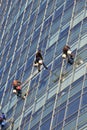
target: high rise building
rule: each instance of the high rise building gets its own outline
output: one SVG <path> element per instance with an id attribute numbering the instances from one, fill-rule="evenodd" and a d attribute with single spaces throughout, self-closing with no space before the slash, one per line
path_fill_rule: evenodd
<path id="1" fill-rule="evenodd" d="M 1 111 L 6 114 L 7 122 L 4 129 L 9 130 L 87 130 L 87 0 L 1 0 L 0 3 L 0 99 Z M 22 83 L 22 91 L 24 95 L 27 91 L 28 94 L 25 100 L 22 99 L 13 94 L 13 90 L 12 83 L 14 79 L 20 80 Z M 74 62 L 71 66 L 67 61 L 62 59 L 62 50 L 65 44 L 70 46 L 72 51 L 74 55 Z M 42 66 L 40 73 L 35 66 L 34 68 L 35 55 L 38 49 L 42 50 L 42 54 L 44 62 L 48 68 L 48 71 Z"/>

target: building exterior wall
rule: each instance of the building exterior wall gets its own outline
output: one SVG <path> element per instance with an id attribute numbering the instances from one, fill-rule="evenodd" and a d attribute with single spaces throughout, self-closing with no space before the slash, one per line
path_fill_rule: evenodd
<path id="1" fill-rule="evenodd" d="M 87 81 L 87 0 L 14 0 L 0 0 L 0 11 L 0 98 L 1 110 L 6 113 L 7 119 L 13 119 L 14 121 L 12 124 L 10 121 L 7 130 L 86 130 L 87 128 Z M 22 82 L 22 90 L 24 94 L 27 90 L 29 93 L 27 97 L 24 101 L 12 93 L 12 82 L 15 78 Z M 73 52 L 75 59 L 73 65 L 69 65 L 67 62 L 62 60 L 62 49 L 65 44 L 68 44 Z M 35 58 L 35 54 L 38 49 L 41 49 L 44 61 L 48 68 L 47 71 L 43 66 L 39 74 L 37 70 L 33 65 Z"/>

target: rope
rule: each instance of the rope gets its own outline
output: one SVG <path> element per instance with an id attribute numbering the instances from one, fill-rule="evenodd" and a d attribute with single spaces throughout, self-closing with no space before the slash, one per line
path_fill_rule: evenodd
<path id="1" fill-rule="evenodd" d="M 62 62 L 59 78 L 58 85 L 56 92 L 56 94 L 54 104 L 52 116 L 50 126 L 50 130 L 52 130 L 52 126 L 55 112 L 57 100 L 58 96 L 58 91 L 59 93 L 61 88 L 60 87 L 62 76 L 63 69 L 64 65 L 64 58 Z M 60 31 L 62 26 L 62 21 L 64 13 L 65 5 L 65 1 L 64 3 L 63 12 L 62 13 L 60 23 L 60 29 L 59 27 Z"/>
<path id="2" fill-rule="evenodd" d="M 23 116 L 25 109 L 25 107 L 27 99 L 26 97 L 24 104 L 22 113 L 20 122 L 19 129 L 20 130 L 21 129 L 21 125 Z M 31 78 L 33 75 L 33 66 L 31 72 Z M 33 31 L 32 31 L 34 34 L 35 25 L 36 21 L 34 24 Z M 27 91 L 29 91 L 30 87 L 30 81 L 28 87 Z M 36 15 L 35 20 L 37 18 L 37 13 Z M 38 11 L 37 12 L 38 14 L 39 8 L 38 6 Z M 30 45 L 32 45 L 32 42 L 31 43 L 30 41 Z M 32 41 L 33 35 L 32 36 L 31 41 Z M 30 119 L 31 121 L 32 117 L 32 115 Z M 32 3 L 32 7 L 33 9 L 33 5 Z"/>
<path id="3" fill-rule="evenodd" d="M 77 118 L 76 123 L 76 130 L 78 129 L 78 124 L 79 118 L 78 118 L 80 115 L 80 110 L 82 101 L 82 97 L 83 93 L 84 85 L 85 82 L 84 82 L 86 78 L 86 70 L 84 73 L 84 78 L 82 88 L 82 92 L 80 101 L 79 106 Z M 83 18 L 80 29 L 79 38 L 78 37 L 79 41 L 78 44 L 79 42 L 78 46 L 78 50 L 79 48 L 81 37 L 81 33 L 82 29 L 83 21 L 85 17 L 86 11 L 86 6 L 87 4 L 85 0 L 84 13 Z M 86 69 L 87 71 L 87 66 Z"/>
<path id="4" fill-rule="evenodd" d="M 40 130 L 40 127 L 42 123 L 43 113 L 45 108 L 45 104 L 47 100 L 48 95 L 49 85 L 50 79 L 47 80 L 49 80 L 46 88 L 46 92 L 44 102 L 41 112 L 41 116 L 39 126 L 39 130 Z M 46 67 L 46 69 L 49 73 L 51 76 L 52 71 L 50 70 Z M 48 8 L 48 5 L 50 0 L 48 0 L 47 6 Z M 56 76 L 57 76 L 56 73 L 52 73 Z M 49 31 L 50 33 L 50 28 Z M 56 2 L 55 3 L 56 5 Z M 55 7 L 55 6 L 54 5 L 54 7 Z M 46 9 L 46 11 L 47 11 L 47 10 Z M 53 16 L 54 16 L 54 15 L 53 14 Z M 53 18 L 53 17 L 52 16 L 52 18 Z M 51 22 L 51 24 L 52 24 L 52 23 Z M 47 31 L 47 28 L 46 29 Z M 45 34 L 46 34 L 46 33 L 45 32 Z M 47 48 L 46 47 L 46 49 L 47 49 Z M 45 53 L 46 53 L 46 52 L 45 51 Z"/>
<path id="5" fill-rule="evenodd" d="M 66 116 L 68 107 L 69 99 L 71 87 L 74 79 L 75 69 L 75 63 L 74 63 L 72 71 L 72 78 L 69 90 L 68 96 L 67 100 L 68 99 L 67 101 L 65 113 L 64 118 L 63 126 L 62 130 L 64 129 L 65 121 Z M 78 39 L 80 40 L 81 31 L 82 27 L 82 25 L 83 21 L 81 24 L 80 31 Z M 79 43 L 81 42 L 78 42 L 77 50 L 76 53 L 75 58 L 75 60 L 77 56 L 77 52 L 79 48 Z M 74 7 L 75 9 L 76 3 L 76 1 L 74 1 Z M 75 11 L 74 13 L 75 10 L 74 8 L 73 12 L 73 17 L 74 19 L 74 15 Z"/>
<path id="6" fill-rule="evenodd" d="M 11 44 L 12 44 L 12 41 L 14 36 L 14 33 L 15 33 L 15 28 L 16 28 L 17 20 L 21 9 L 22 0 L 20 3 L 18 11 L 17 18 L 15 23 L 14 30 L 13 30 L 13 34 L 11 39 Z M 11 71 L 12 65 L 14 60 L 15 53 L 13 55 L 12 57 L 11 65 L 10 65 L 9 74 L 8 75 L 10 75 L 10 71 Z M 20 34 L 20 31 L 19 31 L 18 37 L 16 42 L 16 45 L 15 45 L 15 50 L 14 50 L 14 53 L 16 51 L 16 47 L 17 47 L 18 39 Z M 14 105 L 14 110 L 13 110 L 13 118 L 15 113 L 15 110 L 17 105 L 17 102 L 15 103 L 15 105 Z M 13 125 L 10 126 L 10 129 L 12 130 Z M 10 99 L 11 99 L 11 96 L 10 96 Z M 22 30 L 20 29 L 20 30 Z M 8 77 L 9 78 L 9 77 Z M 8 109 L 9 109 L 9 108 Z"/>

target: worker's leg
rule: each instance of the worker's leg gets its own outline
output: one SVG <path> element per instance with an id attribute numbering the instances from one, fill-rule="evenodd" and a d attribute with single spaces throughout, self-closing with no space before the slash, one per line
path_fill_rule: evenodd
<path id="1" fill-rule="evenodd" d="M 74 63 L 74 59 L 71 55 L 69 56 L 68 57 L 68 63 L 72 65 Z"/>
<path id="2" fill-rule="evenodd" d="M 22 93 L 22 90 L 17 90 L 17 96 L 21 97 Z"/>

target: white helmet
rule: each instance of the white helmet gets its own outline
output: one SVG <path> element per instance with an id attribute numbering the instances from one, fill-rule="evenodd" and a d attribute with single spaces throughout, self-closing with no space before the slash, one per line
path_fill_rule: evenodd
<path id="1" fill-rule="evenodd" d="M 66 59 L 64 58 L 66 58 L 66 54 L 62 54 L 62 58 Z"/>
<path id="2" fill-rule="evenodd" d="M 17 92 L 14 88 L 13 93 L 17 93 Z"/>
<path id="3" fill-rule="evenodd" d="M 41 64 L 42 66 L 43 61 L 41 60 L 39 60 L 39 64 Z"/>
<path id="4" fill-rule="evenodd" d="M 68 50 L 67 53 L 68 54 L 70 55 L 71 54 L 71 50 Z"/>

